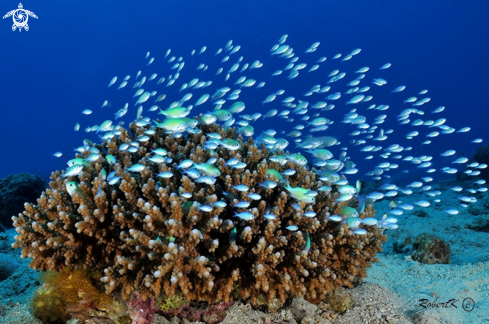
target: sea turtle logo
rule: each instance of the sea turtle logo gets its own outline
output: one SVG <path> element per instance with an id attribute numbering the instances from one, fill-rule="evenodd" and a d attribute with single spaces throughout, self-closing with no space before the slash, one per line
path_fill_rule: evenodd
<path id="1" fill-rule="evenodd" d="M 3 19 L 7 18 L 11 16 L 13 17 L 13 21 L 14 23 L 12 26 L 12 30 L 14 31 L 18 28 L 20 33 L 23 27 L 27 32 L 29 29 L 29 27 L 27 23 L 28 19 L 28 16 L 30 16 L 37 19 L 38 18 L 33 12 L 23 9 L 23 5 L 19 2 L 18 9 L 10 11 L 5 16 L 4 14 Z"/>

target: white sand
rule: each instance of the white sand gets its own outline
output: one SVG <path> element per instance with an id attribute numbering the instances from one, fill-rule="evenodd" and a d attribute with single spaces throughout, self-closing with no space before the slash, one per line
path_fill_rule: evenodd
<path id="1" fill-rule="evenodd" d="M 430 206 L 426 208 L 417 207 L 412 211 L 404 211 L 404 215 L 397 217 L 399 221 L 399 229 L 392 231 L 387 231 L 389 238 L 385 246 L 384 252 L 379 256 L 380 262 L 374 265 L 368 272 L 367 282 L 377 283 L 386 288 L 397 293 L 408 302 L 409 308 L 413 313 L 423 309 L 420 305 L 420 299 L 436 300 L 434 296 L 438 296 L 438 302 L 445 302 L 451 299 L 459 300 L 454 304 L 459 308 L 436 308 L 442 320 L 452 323 L 489 323 L 489 248 L 488 243 L 489 233 L 475 231 L 467 228 L 468 225 L 477 225 L 489 220 L 489 210 L 483 209 L 489 202 L 487 195 L 477 194 L 478 201 L 470 208 L 458 207 L 458 195 L 475 196 L 465 191 L 457 194 L 448 188 L 461 183 L 445 182 L 434 186 L 433 190 L 440 190 L 442 194 L 433 198 L 426 199 L 426 195 L 415 194 L 392 199 L 396 202 L 400 201 L 411 204 L 418 200 L 427 200 L 431 202 Z M 443 264 L 429 265 L 419 263 L 412 260 L 409 255 L 394 254 L 392 244 L 397 241 L 404 242 L 406 237 L 411 237 L 413 242 L 420 233 L 431 233 L 449 243 L 451 250 L 451 256 L 452 264 L 447 265 Z M 475 301 L 475 308 L 469 313 L 462 308 L 462 301 L 468 297 Z M 387 200 L 376 204 L 378 218 L 389 209 Z M 457 216 L 450 215 L 442 210 L 457 208 L 461 211 Z M 418 217 L 413 215 L 414 210 L 423 210 L 427 212 L 427 217 Z M 469 212 L 473 209 L 481 210 L 482 214 L 475 217 Z M 440 199 L 441 203 L 433 203 L 434 199 Z"/>

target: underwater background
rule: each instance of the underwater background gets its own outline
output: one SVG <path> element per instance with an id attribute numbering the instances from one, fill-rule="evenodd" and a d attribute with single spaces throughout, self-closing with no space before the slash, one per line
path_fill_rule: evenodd
<path id="1" fill-rule="evenodd" d="M 12 173 L 29 172 L 37 174 L 46 179 L 53 170 L 62 169 L 66 161 L 52 156 L 57 150 L 67 154 L 85 138 L 84 128 L 110 118 L 126 101 L 119 97 L 111 109 L 99 109 L 104 100 L 115 101 L 119 93 L 107 89 L 108 82 L 116 75 L 134 74 L 139 70 L 171 74 L 163 55 L 171 48 L 177 56 L 189 57 L 192 49 L 209 48 L 204 57 L 195 56 L 191 59 L 215 63 L 212 72 L 216 70 L 220 61 L 212 56 L 230 40 L 242 47 L 237 55 L 271 64 L 270 71 L 285 67 L 284 61 L 271 60 L 269 51 L 283 34 L 289 34 L 288 42 L 310 66 L 321 56 L 327 56 L 329 65 L 333 55 L 362 48 L 356 60 L 339 64 L 351 70 L 371 66 L 370 79 L 380 76 L 377 68 L 390 61 L 394 66 L 382 74 L 392 89 L 404 83 L 413 92 L 400 94 L 398 101 L 427 88 L 434 108 L 443 105 L 447 107 L 443 114 L 455 129 L 470 125 L 472 131 L 464 136 L 451 135 L 446 141 L 438 141 L 441 150 L 458 148 L 461 154 L 471 155 L 476 147 L 466 141 L 488 134 L 485 120 L 489 99 L 487 93 L 489 66 L 487 62 L 489 27 L 486 17 L 488 4 L 484 1 L 434 1 L 189 1 L 88 2 L 44 1 L 23 4 L 25 8 L 34 12 L 40 19 L 29 18 L 29 32 L 11 32 L 12 19 L 3 19 L 4 30 L 0 35 L 2 43 L 1 59 L 2 115 L 0 119 L 2 158 L 0 162 L 0 178 Z M 274 88 L 249 91 L 243 95 L 262 101 L 271 92 L 288 84 L 298 93 L 304 93 L 315 84 L 324 83 L 333 66 L 306 75 L 307 82 L 297 79 L 290 82 L 284 77 L 274 81 Z M 387 111 L 389 128 L 398 127 L 394 117 L 403 108 L 400 104 Z M 314 42 L 321 42 L 319 49 L 308 58 L 303 52 Z M 145 67 L 144 60 L 147 50 L 157 57 L 151 68 Z M 347 110 L 335 109 L 328 118 L 339 122 Z M 346 144 L 350 132 L 339 129 L 333 134 Z M 272 108 L 258 104 L 246 112 L 265 112 Z M 258 81 L 271 82 L 271 74 L 259 71 Z M 4 12 L 17 8 L 17 3 L 4 2 Z M 179 86 L 166 89 L 179 96 Z M 81 132 L 72 131 L 76 123 L 81 123 Z M 81 113 L 88 108 L 94 112 L 87 117 Z M 421 152 L 429 152 L 430 146 L 420 147 Z M 223 75 L 215 80 L 224 84 Z M 350 153 L 354 161 L 356 152 L 351 149 Z M 135 119 L 135 112 L 128 113 Z"/>
<path id="2" fill-rule="evenodd" d="M 311 134 L 315 136 L 332 136 L 342 143 L 331 149 L 335 157 L 344 146 L 359 172 L 347 176 L 351 183 L 358 179 L 370 182 L 373 177 L 364 175 L 386 159 L 379 156 L 383 151 L 377 152 L 368 160 L 353 136 L 354 126 L 342 122 L 348 112 L 358 107 L 371 123 L 377 115 L 386 114 L 385 122 L 378 128 L 394 130 L 385 141 L 371 145 L 399 144 L 412 147 L 411 156 L 432 156 L 436 168 L 457 167 L 460 172 L 466 169 L 450 162 L 461 157 L 471 158 L 477 148 L 486 145 L 488 137 L 489 105 L 489 2 L 480 0 L 432 0 L 260 1 L 63 1 L 40 0 L 21 3 L 24 8 L 35 13 L 39 18 L 28 17 L 29 30 L 12 31 L 12 17 L 3 18 L 0 25 L 0 136 L 0 179 L 18 173 L 37 174 L 48 183 L 51 172 L 65 169 L 84 139 L 101 141 L 97 133 L 84 130 L 109 119 L 129 101 L 129 110 L 120 120 L 127 124 L 137 118 L 133 85 L 137 71 L 148 77 L 152 74 L 167 78 L 165 82 L 151 87 L 167 97 L 157 105 L 164 109 L 188 92 L 193 92 L 192 104 L 204 93 L 214 94 L 215 89 L 227 86 L 234 89 L 237 76 L 250 74 L 258 82 L 266 82 L 262 88 L 243 88 L 238 100 L 246 103 L 246 114 L 260 113 L 264 115 L 271 109 L 283 110 L 282 100 L 291 95 L 313 103 L 321 99 L 335 104 L 335 108 L 320 114 L 332 121 L 328 129 Z M 440 322 L 472 323 L 489 321 L 488 232 L 469 229 L 485 222 L 489 216 L 487 192 L 477 192 L 477 211 L 453 215 L 443 211 L 458 207 L 460 195 L 448 188 L 458 185 L 470 189 L 469 184 L 455 183 L 455 175 L 438 170 L 431 185 L 443 193 L 441 201 L 425 209 L 428 216 L 403 215 L 399 227 L 386 244 L 386 254 L 379 257 L 383 268 L 373 267 L 368 279 L 402 295 L 412 303 L 411 312 L 423 297 L 437 295 L 443 300 L 457 297 L 462 291 L 475 300 L 476 308 L 469 313 L 461 308 L 440 310 Z M 452 265 L 425 265 L 439 268 L 412 270 L 412 260 L 404 261 L 408 252 L 395 248 L 408 237 L 415 237 L 425 230 L 441 237 L 452 245 Z M 412 96 L 432 99 L 418 108 L 426 111 L 421 120 L 445 118 L 456 131 L 469 126 L 471 130 L 425 137 L 432 129 L 400 124 L 397 118 L 401 111 L 412 106 L 403 102 Z M 362 84 L 371 88 L 367 93 L 373 96 L 372 104 L 386 104 L 390 107 L 383 111 L 365 110 L 370 104 L 346 105 L 348 84 L 362 67 L 370 67 Z M 284 69 L 289 60 L 270 55 L 272 48 L 284 34 L 288 35 L 286 42 L 307 66 L 298 77 L 287 79 L 288 71 L 273 77 L 272 72 Z M 304 116 L 291 114 L 292 121 L 276 116 L 254 122 L 256 136 L 271 128 L 290 142 L 290 150 L 295 147 L 294 137 L 286 137 Z M 176 72 L 168 61 L 171 56 L 182 57 L 186 65 L 181 72 L 180 80 L 199 78 L 213 81 L 210 89 L 179 91 L 184 80 L 167 87 L 168 76 Z M 389 171 L 383 182 L 404 186 L 426 175 L 426 171 L 412 164 L 398 162 L 403 166 Z M 344 79 L 334 83 L 330 92 L 314 95 L 318 100 L 302 97 L 316 84 L 326 85 L 334 69 L 347 72 Z M 226 72 L 241 55 L 248 64 L 258 59 L 264 67 L 240 73 L 241 65 L 229 81 L 225 81 Z M 230 41 L 242 47 L 225 63 L 220 62 L 225 54 L 214 55 Z M 376 202 L 377 216 L 389 211 L 391 198 Z M 192 115 L 212 111 L 214 106 L 209 102 L 193 108 Z M 1 1 L 0 8 L 4 14 L 19 7 L 17 2 Z M 284 88 L 286 93 L 269 103 L 262 103 L 270 94 Z M 421 192 L 414 197 L 403 197 L 404 204 L 428 199 Z M 462 279 L 453 273 L 466 271 L 477 276 L 471 279 Z M 343 96 L 334 102 L 325 98 L 336 90 Z M 342 61 L 343 57 L 357 48 L 362 50 L 350 60 Z M 316 71 L 307 72 L 322 57 L 328 57 Z M 125 75 L 131 75 L 128 86 L 117 90 Z M 420 134 L 407 141 L 406 133 L 419 129 Z M 410 289 L 397 280 L 402 276 L 413 279 L 409 280 Z M 386 79 L 387 84 L 380 86 L 371 83 L 376 78 Z M 456 154 L 447 158 L 439 155 L 448 150 L 455 150 Z M 321 42 L 311 54 L 305 52 L 314 42 Z M 148 112 L 149 105 L 142 114 L 158 118 L 157 112 Z M 206 72 L 195 69 L 202 63 L 210 67 Z M 436 115 L 429 112 L 445 105 L 444 111 Z M 117 75 L 119 80 L 108 89 L 109 81 Z M 156 60 L 148 66 L 147 51 Z M 407 88 L 400 92 L 391 92 L 401 84 Z M 222 65 L 225 71 L 216 76 L 216 71 Z M 388 69 L 378 69 L 387 63 L 393 64 Z M 88 115 L 81 113 L 87 109 L 93 112 Z M 417 94 L 424 89 L 429 91 L 424 95 Z M 344 55 L 335 61 L 334 54 Z M 78 122 L 81 129 L 73 131 Z M 205 45 L 207 51 L 198 54 Z M 61 151 L 62 157 L 52 156 Z M 425 288 L 435 282 L 433 289 Z"/>

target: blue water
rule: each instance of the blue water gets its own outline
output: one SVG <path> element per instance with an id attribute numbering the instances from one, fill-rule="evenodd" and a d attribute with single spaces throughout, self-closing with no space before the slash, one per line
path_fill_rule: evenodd
<path id="1" fill-rule="evenodd" d="M 335 68 L 348 72 L 341 86 L 335 85 L 338 91 L 346 92 L 346 84 L 356 76 L 352 72 L 363 66 L 371 67 L 364 84 L 372 87 L 373 102 L 390 104 L 389 110 L 368 115 L 375 116 L 386 113 L 389 117 L 382 128 L 395 130 L 388 142 L 405 141 L 404 135 L 414 127 L 398 125 L 394 118 L 405 106 L 402 101 L 426 88 L 432 101 L 421 108 L 428 112 L 444 104 L 446 111 L 431 118 L 447 118 L 447 124 L 457 129 L 469 125 L 472 131 L 462 134 L 444 135 L 432 140 L 436 145 L 419 145 L 425 139 L 423 133 L 408 143 L 416 149 L 415 155 L 433 155 L 448 149 L 457 149 L 457 156 L 471 155 L 479 144 L 469 143 L 476 137 L 487 139 L 489 68 L 487 57 L 489 50 L 489 5 L 484 1 L 417 0 L 413 1 L 245 1 L 23 1 L 24 8 L 34 12 L 40 19 L 29 18 L 30 31 L 11 31 L 12 18 L 2 19 L 0 26 L 0 89 L 0 179 L 12 173 L 28 172 L 37 174 L 46 179 L 52 171 L 66 168 L 66 160 L 73 158 L 73 148 L 80 146 L 84 138 L 98 139 L 94 133 L 85 134 L 84 129 L 108 119 L 128 101 L 130 105 L 125 124 L 136 116 L 132 98 L 135 73 L 140 70 L 147 76 L 154 72 L 166 77 L 175 72 L 163 58 L 167 49 L 172 49 L 172 55 L 182 56 L 189 68 L 182 70 L 180 79 L 187 82 L 200 74 L 194 68 L 201 62 L 210 66 L 204 80 L 214 80 L 209 90 L 194 91 L 193 103 L 205 92 L 213 93 L 217 87 L 229 85 L 223 81 L 225 74 L 213 77 L 223 56 L 215 57 L 214 52 L 231 40 L 242 48 L 230 61 L 235 61 L 241 55 L 249 63 L 257 59 L 264 63 L 264 68 L 243 74 L 268 83 L 263 89 L 244 89 L 240 100 L 247 102 L 246 113 L 265 112 L 273 108 L 282 109 L 277 99 L 274 104 L 260 105 L 266 96 L 283 87 L 288 95 L 299 97 L 316 84 L 326 85 L 327 75 Z M 270 57 L 269 50 L 284 33 L 289 35 L 287 43 L 308 66 L 297 79 L 287 80 L 286 75 L 270 78 L 272 72 L 286 66 L 286 60 Z M 365 154 L 347 143 L 352 139 L 348 135 L 355 127 L 340 124 L 344 114 L 354 107 L 339 104 L 326 116 L 336 122 L 327 132 L 316 134 L 337 136 L 344 146 L 350 146 L 349 155 L 361 167 L 367 170 L 380 161 L 364 162 Z M 291 130 L 291 125 L 276 117 L 254 125 L 256 135 L 269 128 Z M 169 88 L 160 84 L 158 91 L 169 96 L 160 106 L 181 98 L 185 92 L 178 93 L 182 82 Z M 359 47 L 363 51 L 348 62 L 330 60 L 337 53 L 346 54 Z M 306 72 L 321 55 L 329 58 L 317 72 Z M 5 13 L 18 7 L 16 1 L 2 1 L 0 9 Z M 371 84 L 370 79 L 383 76 L 389 83 L 381 89 Z M 115 88 L 127 73 L 132 76 L 128 86 L 118 92 Z M 316 53 L 304 54 L 305 50 L 315 41 L 322 42 Z M 391 90 L 402 83 L 408 87 L 402 94 L 390 94 Z M 144 58 L 148 50 L 156 61 L 147 68 Z M 189 56 L 192 49 L 199 51 L 204 44 L 209 49 L 202 55 Z M 120 77 L 116 85 L 107 89 L 108 82 L 116 75 Z M 383 72 L 377 68 L 390 61 L 393 67 Z M 208 104 L 195 108 L 196 112 L 213 110 Z M 99 108 L 105 99 L 110 101 L 111 107 Z M 51 155 L 60 150 L 64 155 L 58 159 Z M 90 108 L 94 113 L 87 116 L 80 112 Z M 82 124 L 79 132 L 72 131 L 76 123 Z M 430 116 L 419 116 L 426 121 Z M 326 95 L 313 101 L 323 100 Z"/>

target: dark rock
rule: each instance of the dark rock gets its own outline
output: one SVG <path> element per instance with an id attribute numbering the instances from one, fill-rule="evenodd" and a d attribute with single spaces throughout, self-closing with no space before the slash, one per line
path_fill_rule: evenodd
<path id="1" fill-rule="evenodd" d="M 472 225 L 468 225 L 467 228 L 478 232 L 484 232 L 489 233 L 489 221 L 485 221 L 480 223 L 475 223 Z"/>
<path id="2" fill-rule="evenodd" d="M 0 281 L 2 281 L 10 277 L 17 269 L 20 265 L 16 260 L 16 259 L 11 256 L 7 254 L 0 254 Z"/>
<path id="3" fill-rule="evenodd" d="M 445 242 L 436 236 L 431 234 L 423 233 L 417 237 L 413 245 L 414 251 L 412 255 L 412 259 L 418 262 L 428 264 L 449 264 L 450 262 L 451 250 L 449 245 Z"/>
<path id="4" fill-rule="evenodd" d="M 468 163 L 474 162 L 478 162 L 480 164 L 488 164 L 489 166 L 489 142 L 487 145 L 481 146 L 476 149 L 476 151 L 473 156 L 469 159 Z M 480 171 L 480 175 L 478 177 L 487 181 L 489 181 L 489 168 L 484 168 L 486 169 L 475 169 L 479 171 Z M 470 177 L 467 174 L 463 173 L 463 170 L 458 173 L 457 175 L 457 179 L 460 180 L 465 180 Z"/>
<path id="5" fill-rule="evenodd" d="M 9 228 L 13 227 L 11 217 L 16 216 L 24 210 L 24 203 L 28 202 L 35 203 L 45 189 L 45 182 L 38 176 L 25 173 L 20 174 L 13 174 L 4 179 L 0 179 L 0 223 Z"/>
<path id="6" fill-rule="evenodd" d="M 411 213 L 415 216 L 424 218 L 428 217 L 428 213 L 426 211 L 422 210 L 420 210 L 418 209 Z"/>
<path id="7" fill-rule="evenodd" d="M 413 243 L 411 237 L 407 237 L 404 241 L 405 242 L 394 242 L 393 244 L 393 248 L 394 252 L 402 254 L 411 254 L 413 249 Z"/>

